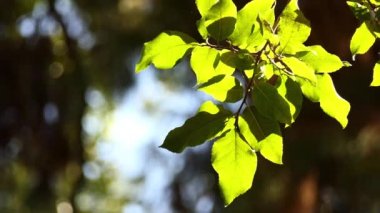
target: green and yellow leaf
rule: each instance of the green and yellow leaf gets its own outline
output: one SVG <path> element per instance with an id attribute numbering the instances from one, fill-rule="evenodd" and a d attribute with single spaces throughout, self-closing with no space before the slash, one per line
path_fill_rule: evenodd
<path id="1" fill-rule="evenodd" d="M 156 68 L 161 69 L 170 69 L 174 67 L 178 61 L 184 57 L 187 51 L 194 47 L 195 40 L 189 36 L 181 32 L 169 31 L 161 34 L 151 41 L 144 44 L 143 52 L 139 62 L 137 63 L 135 68 L 136 72 L 139 72 L 146 68 L 151 64 L 154 64 Z"/>
<path id="2" fill-rule="evenodd" d="M 212 157 L 212 166 L 218 174 L 221 191 L 223 195 L 225 205 L 229 205 L 235 198 L 249 190 L 251 188 L 254 176 L 257 166 L 257 157 L 255 151 L 251 149 L 251 148 L 245 140 L 243 135 L 234 128 L 232 128 L 224 133 L 213 145 L 211 159 Z M 249 129 L 248 124 L 243 119 L 239 119 L 239 127 Z"/>

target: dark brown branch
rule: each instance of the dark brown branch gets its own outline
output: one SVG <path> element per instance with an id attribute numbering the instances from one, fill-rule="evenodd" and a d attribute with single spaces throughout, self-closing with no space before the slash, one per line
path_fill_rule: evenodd
<path id="1" fill-rule="evenodd" d="M 245 89 L 245 93 L 242 102 L 239 107 L 236 113 L 235 114 L 235 128 L 236 128 L 238 132 L 240 132 L 239 125 L 239 118 L 244 105 L 246 103 L 248 96 L 251 92 L 254 82 L 254 76 L 252 76 L 250 80 Z M 261 56 L 262 54 L 265 50 L 269 43 L 269 41 L 268 40 L 261 50 L 257 53 L 255 57 L 255 61 L 254 68 L 256 69 L 260 61 Z"/>

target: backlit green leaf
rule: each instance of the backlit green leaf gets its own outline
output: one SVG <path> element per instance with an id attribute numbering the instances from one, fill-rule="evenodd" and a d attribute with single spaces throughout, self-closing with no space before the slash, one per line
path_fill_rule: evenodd
<path id="1" fill-rule="evenodd" d="M 329 74 L 324 74 L 322 75 L 318 75 L 318 87 L 320 90 L 320 105 L 323 111 L 330 116 L 334 118 L 341 124 L 343 128 L 345 128 L 348 122 L 347 116 L 348 116 L 350 110 L 350 106 L 349 102 L 348 102 L 341 97 L 339 95 L 336 91 L 333 82 Z"/>
<path id="2" fill-rule="evenodd" d="M 316 72 L 321 73 L 329 73 L 334 72 L 338 70 L 342 67 L 343 67 L 343 63 L 338 56 L 337 56 L 326 51 L 323 47 L 319 45 L 314 45 L 316 46 L 310 46 L 308 47 L 310 51 L 306 52 L 301 52 L 297 54 L 297 56 L 300 60 L 304 62 L 316 71 Z"/>
<path id="3" fill-rule="evenodd" d="M 304 16 L 300 10 L 297 4 L 298 0 L 291 0 L 282 12 L 280 18 L 278 28 L 278 33 L 280 40 L 280 45 L 279 52 L 281 53 L 294 54 L 299 51 L 299 49 L 303 46 L 302 44 L 306 41 L 310 34 L 311 30 L 309 22 Z"/>
<path id="4" fill-rule="evenodd" d="M 242 70 L 246 70 L 253 69 L 254 61 L 254 59 L 250 53 L 245 51 L 233 52 L 229 51 L 227 52 L 226 52 L 221 55 L 221 59 L 223 62 L 225 64 L 231 67 L 235 67 L 237 69 Z"/>
<path id="5" fill-rule="evenodd" d="M 257 19 L 258 19 L 259 13 L 266 13 L 269 9 L 274 15 L 274 11 L 272 7 L 274 3 L 274 0 L 255 0 L 248 3 L 238 12 L 237 16 L 237 20 L 234 32 L 229 38 L 234 45 L 238 46 L 243 49 L 248 49 L 249 46 L 253 46 L 250 49 L 255 46 L 259 46 L 261 43 L 265 43 L 265 40 L 261 32 L 260 28 L 260 24 Z"/>
<path id="6" fill-rule="evenodd" d="M 273 120 L 274 119 L 269 119 L 261 115 L 254 107 L 250 107 L 245 110 L 242 116 L 248 123 L 251 131 L 259 142 L 258 147 L 256 147 L 265 158 L 274 163 L 278 164 L 282 164 L 283 145 L 280 127 L 277 121 Z"/>
<path id="7" fill-rule="evenodd" d="M 199 90 L 205 92 L 205 93 L 210 95 L 216 100 L 222 102 L 235 102 L 241 99 L 242 99 L 243 89 L 238 81 L 235 77 L 226 75 L 220 75 L 211 79 L 207 82 L 203 84 L 199 87 Z"/>
<path id="8" fill-rule="evenodd" d="M 347 3 L 350 8 L 354 14 L 356 18 L 362 21 L 369 20 L 370 20 L 371 17 L 369 11 L 367 7 L 360 2 L 356 0 L 352 1 L 347 1 Z"/>
<path id="9" fill-rule="evenodd" d="M 196 0 L 196 5 L 198 9 L 198 10 L 202 17 L 206 15 L 210 8 L 218 2 L 218 0 Z"/>
<path id="10" fill-rule="evenodd" d="M 205 24 L 205 18 L 203 17 L 196 22 L 197 26 L 197 29 L 199 33 L 202 37 L 202 38 L 206 40 L 209 36 L 208 37 L 208 32 L 206 27 Z"/>
<path id="11" fill-rule="evenodd" d="M 318 89 L 316 84 L 312 84 L 311 82 L 304 79 L 297 78 L 297 81 L 300 85 L 303 95 L 311 101 L 314 102 L 319 102 L 320 98 L 320 93 Z"/>
<path id="12" fill-rule="evenodd" d="M 373 79 L 371 85 L 372 86 L 380 86 L 380 61 L 378 61 L 375 66 L 373 72 L 374 72 L 373 75 Z"/>
<path id="13" fill-rule="evenodd" d="M 347 116 L 348 116 L 350 109 L 350 104 L 345 100 L 341 97 L 339 95 L 336 91 L 332 80 L 329 74 L 317 74 L 317 83 L 314 85 L 307 81 L 298 81 L 301 85 L 302 91 L 306 97 L 315 102 L 320 102 L 320 106 L 325 113 L 331 117 L 336 119 L 340 123 L 343 128 L 345 128 L 348 122 Z"/>
<path id="14" fill-rule="evenodd" d="M 280 95 L 275 87 L 265 82 L 259 82 L 255 84 L 252 94 L 252 98 L 253 104 L 261 114 L 269 118 L 272 118 L 282 123 L 291 124 L 292 122 L 292 116 L 289 105 L 285 98 Z"/>
<path id="15" fill-rule="evenodd" d="M 137 64 L 135 68 L 136 72 L 142 71 L 144 69 L 152 63 L 156 68 L 161 69 L 171 69 L 176 65 L 177 61 L 183 58 L 187 51 L 193 47 L 195 40 L 189 36 L 185 34 L 180 32 L 171 31 L 162 33 L 153 40 L 144 44 L 143 52 L 140 60 Z"/>
<path id="16" fill-rule="evenodd" d="M 291 69 L 291 70 L 294 75 L 308 80 L 314 83 L 316 82 L 316 78 L 314 70 L 309 66 L 302 61 L 295 57 L 286 57 L 281 60 Z"/>
<path id="17" fill-rule="evenodd" d="M 199 145 L 205 142 L 214 138 L 224 129 L 226 120 L 232 114 L 218 106 L 216 111 L 216 106 L 212 107 L 212 103 L 206 102 L 201 108 L 200 112 L 199 112 L 193 117 L 189 119 L 180 127 L 174 129 L 170 131 L 161 147 L 177 153 L 181 152 L 187 147 L 191 147 Z"/>
<path id="18" fill-rule="evenodd" d="M 220 41 L 225 39 L 233 33 L 235 26 L 237 14 L 237 9 L 235 5 L 232 0 L 220 0 L 216 4 L 212 6 L 205 16 L 205 25 L 209 34 L 212 37 L 217 40 Z"/>
<path id="19" fill-rule="evenodd" d="M 283 146 L 282 137 L 276 134 L 269 134 L 271 135 L 267 136 L 264 140 L 259 143 L 260 151 L 261 154 L 268 160 L 274 163 L 279 164 L 283 164 L 282 158 L 283 154 Z"/>
<path id="20" fill-rule="evenodd" d="M 219 183 L 224 199 L 225 205 L 229 205 L 235 198 L 249 190 L 251 187 L 254 176 L 257 166 L 257 158 L 256 154 L 242 137 L 242 135 L 233 128 L 222 135 L 214 144 L 212 150 L 212 165 L 219 177 Z"/>
<path id="21" fill-rule="evenodd" d="M 357 28 L 351 40 L 350 47 L 351 52 L 354 56 L 357 54 L 362 54 L 366 53 L 369 49 L 374 43 L 376 39 L 375 35 L 369 30 L 367 25 L 366 23 L 362 23 L 359 28 Z"/>
<path id="22" fill-rule="evenodd" d="M 226 53 L 207 46 L 196 46 L 192 52 L 190 60 L 190 64 L 196 76 L 197 80 L 197 85 L 199 85 L 207 82 L 211 79 L 219 75 L 232 75 L 235 69 L 232 67 L 228 66 L 222 62 L 220 54 Z"/>
<path id="23" fill-rule="evenodd" d="M 284 77 L 279 78 L 280 85 L 277 85 L 277 90 L 279 94 L 280 95 L 286 100 L 289 106 L 290 112 L 292 116 L 292 121 L 293 123 L 298 116 L 302 107 L 303 98 L 302 93 L 300 86 L 296 82 L 291 79 L 284 76 Z"/>

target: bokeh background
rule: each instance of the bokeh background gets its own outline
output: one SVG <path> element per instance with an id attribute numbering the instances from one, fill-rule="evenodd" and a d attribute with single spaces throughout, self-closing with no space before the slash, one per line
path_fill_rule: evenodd
<path id="1" fill-rule="evenodd" d="M 139 74 L 134 74 L 134 65 L 138 59 L 143 44 L 165 30 L 183 31 L 200 40 L 194 23 L 199 17 L 194 0 L 0 0 L 0 212 L 8 213 L 81 212 L 117 213 L 172 212 L 380 212 L 380 88 L 370 88 L 372 68 L 378 57 L 379 43 L 353 63 L 349 48 L 349 41 L 358 23 L 343 0 L 299 0 L 300 7 L 311 23 L 313 32 L 307 44 L 319 44 L 354 65 L 333 75 L 338 92 L 352 104 L 348 127 L 344 130 L 334 120 L 323 114 L 318 105 L 305 100 L 299 119 L 294 125 L 284 130 L 284 166 L 276 166 L 260 158 L 252 189 L 224 209 L 217 185 L 217 176 L 210 164 L 210 142 L 176 155 L 158 147 L 170 129 L 180 125 L 197 110 L 202 101 L 210 98 L 193 90 L 195 80 L 186 59 L 170 71 L 158 71 L 151 67 Z M 235 0 L 240 9 L 248 0 Z M 277 13 L 286 1 L 279 0 Z"/>

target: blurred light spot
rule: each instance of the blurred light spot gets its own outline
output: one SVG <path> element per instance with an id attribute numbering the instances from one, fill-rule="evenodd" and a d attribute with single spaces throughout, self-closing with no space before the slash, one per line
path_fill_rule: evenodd
<path id="1" fill-rule="evenodd" d="M 34 19 L 24 17 L 26 18 L 22 18 L 18 26 L 18 30 L 22 37 L 28 37 L 32 36 L 35 32 L 36 27 L 36 23 Z"/>
<path id="2" fill-rule="evenodd" d="M 103 107 L 105 103 L 105 99 L 103 95 L 99 90 L 94 89 L 90 89 L 86 92 L 85 97 L 86 102 L 91 108 L 96 109 Z"/>
<path id="3" fill-rule="evenodd" d="M 71 18 L 67 18 L 68 26 L 68 34 L 73 38 L 79 38 L 83 35 L 84 29 L 84 27 L 82 21 L 77 17 L 73 17 Z"/>
<path id="4" fill-rule="evenodd" d="M 119 11 L 122 13 L 127 14 L 133 12 L 148 12 L 152 10 L 153 8 L 152 1 L 148 0 L 120 0 L 118 6 Z"/>
<path id="5" fill-rule="evenodd" d="M 53 51 L 54 55 L 58 56 L 62 56 L 66 54 L 67 52 L 66 44 L 62 41 L 54 41 Z"/>
<path id="6" fill-rule="evenodd" d="M 32 13 L 32 16 L 35 18 L 40 18 L 46 15 L 48 10 L 47 5 L 43 2 L 40 2 L 36 3 Z"/>
<path id="7" fill-rule="evenodd" d="M 46 104 L 43 111 L 44 115 L 44 118 L 47 124 L 51 124 L 57 122 L 57 121 L 59 117 L 59 113 L 58 109 L 56 105 L 52 103 L 47 103 L 49 104 Z"/>
<path id="8" fill-rule="evenodd" d="M 130 204 L 129 204 L 123 208 L 123 213 L 143 213 L 145 212 L 143 207 L 140 205 L 136 203 L 132 203 Z"/>
<path id="9" fill-rule="evenodd" d="M 62 63 L 58 62 L 53 62 L 49 67 L 49 73 L 51 78 L 56 79 L 60 78 L 64 72 L 64 65 L 63 67 Z"/>
<path id="10" fill-rule="evenodd" d="M 73 8 L 73 5 L 71 0 L 57 0 L 55 3 L 55 7 L 57 11 L 61 14 L 66 14 L 70 13 Z"/>
<path id="11" fill-rule="evenodd" d="M 82 125 L 84 130 L 88 135 L 92 135 L 93 136 L 97 134 L 101 131 L 102 127 L 102 123 L 99 118 L 93 115 L 87 115 L 83 118 L 82 123 Z"/>
<path id="12" fill-rule="evenodd" d="M 73 213 L 73 209 L 72 205 L 68 202 L 60 202 L 59 204 L 58 202 L 56 209 L 57 207 L 57 213 Z"/>
<path id="13" fill-rule="evenodd" d="M 81 210 L 86 212 L 91 210 L 91 209 L 94 205 L 94 199 L 87 193 L 83 193 L 76 196 L 75 201 L 80 209 Z"/>
<path id="14" fill-rule="evenodd" d="M 22 146 L 22 142 L 17 138 L 12 138 L 8 144 L 7 145 L 7 149 L 9 150 L 9 154 L 10 154 L 12 158 L 15 158 L 21 150 Z"/>
<path id="15" fill-rule="evenodd" d="M 88 162 L 84 164 L 83 168 L 83 172 L 86 178 L 90 180 L 95 180 L 99 178 L 101 173 L 99 165 L 93 162 Z"/>
<path id="16" fill-rule="evenodd" d="M 94 37 L 89 33 L 87 33 L 85 34 L 79 38 L 79 42 L 78 43 L 80 48 L 84 49 L 85 50 L 90 50 L 94 46 L 96 42 Z"/>
<path id="17" fill-rule="evenodd" d="M 214 206 L 213 201 L 210 197 L 211 196 L 202 196 L 198 201 L 195 208 L 196 212 L 212 212 L 213 206 Z"/>
<path id="18" fill-rule="evenodd" d="M 46 17 L 45 17 L 40 21 L 39 28 L 39 32 L 43 35 L 48 36 L 55 35 L 53 34 L 57 33 L 58 28 L 58 24 L 56 22 L 52 17 L 48 16 Z"/>

